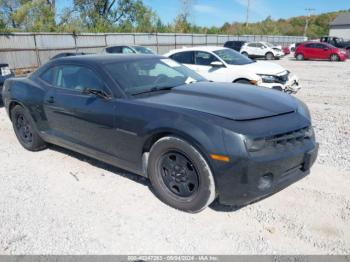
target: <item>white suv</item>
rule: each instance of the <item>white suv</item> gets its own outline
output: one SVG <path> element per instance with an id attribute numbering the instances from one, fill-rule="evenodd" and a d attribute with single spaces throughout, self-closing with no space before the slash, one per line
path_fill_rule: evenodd
<path id="1" fill-rule="evenodd" d="M 254 61 L 231 49 L 222 47 L 208 46 L 197 47 L 185 48 L 173 50 L 164 55 L 182 64 L 195 71 L 207 79 L 216 82 L 229 82 L 251 84 L 271 88 L 289 93 L 296 93 L 300 88 L 297 77 L 293 75 L 281 66 L 274 63 L 263 61 Z"/>
<path id="2" fill-rule="evenodd" d="M 267 60 L 273 60 L 278 59 L 284 56 L 284 52 L 278 47 L 266 42 L 248 42 L 250 43 L 245 43 L 242 47 L 240 51 L 242 54 L 251 58 L 264 58 Z"/>

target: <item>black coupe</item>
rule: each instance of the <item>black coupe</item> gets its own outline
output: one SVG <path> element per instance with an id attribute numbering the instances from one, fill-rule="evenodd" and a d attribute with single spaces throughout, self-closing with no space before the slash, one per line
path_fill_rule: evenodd
<path id="1" fill-rule="evenodd" d="M 173 207 L 190 212 L 199 212 L 217 198 L 222 204 L 235 205 L 245 205 L 274 193 L 307 175 L 317 155 L 317 147 L 308 109 L 305 104 L 291 96 L 272 90 L 239 84 L 217 83 L 208 82 L 196 73 L 172 60 L 160 56 L 138 55 L 116 55 L 112 56 L 76 56 L 52 60 L 28 77 L 6 80 L 3 94 L 5 107 L 11 119 L 17 139 L 27 149 L 33 151 L 44 149 L 48 143 L 62 146 L 149 178 L 156 194 L 163 201 Z"/>

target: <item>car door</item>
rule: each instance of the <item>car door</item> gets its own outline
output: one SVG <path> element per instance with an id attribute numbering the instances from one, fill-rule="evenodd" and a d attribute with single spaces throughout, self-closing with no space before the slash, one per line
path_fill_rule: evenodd
<path id="1" fill-rule="evenodd" d="M 318 59 L 329 59 L 330 53 L 330 48 L 327 46 L 323 44 L 315 44 L 315 52 L 317 56 Z"/>
<path id="2" fill-rule="evenodd" d="M 257 55 L 256 52 L 256 43 L 249 43 L 245 46 L 245 50 L 243 50 L 247 52 L 249 56 L 251 56 L 255 57 Z"/>
<path id="3" fill-rule="evenodd" d="M 169 57 L 171 58 L 179 63 L 180 63 L 195 71 L 196 69 L 195 63 L 194 60 L 194 52 L 192 51 L 182 51 L 184 52 L 179 52 L 172 55 Z"/>
<path id="4" fill-rule="evenodd" d="M 314 59 L 316 57 L 315 52 L 315 46 L 312 42 L 311 44 L 307 44 L 305 45 L 303 50 L 304 56 L 305 58 L 310 59 Z"/>
<path id="5" fill-rule="evenodd" d="M 117 156 L 118 154 L 118 138 L 116 137 L 115 126 L 116 104 L 109 89 L 104 83 L 101 76 L 93 69 L 85 66 L 74 64 L 66 64 L 57 67 L 54 91 L 47 97 L 46 106 L 48 123 L 54 135 L 66 142 L 77 147 L 78 149 L 82 147 L 96 153 L 100 152 Z M 103 98 L 84 92 L 86 88 L 103 91 L 111 98 Z"/>
<path id="6" fill-rule="evenodd" d="M 215 56 L 212 54 L 208 52 L 202 51 L 195 51 L 194 56 L 195 54 L 195 71 L 201 75 L 205 78 L 212 81 L 219 82 L 226 82 L 228 81 L 228 77 L 233 77 L 228 74 L 228 72 L 227 67 Z M 212 66 L 211 63 L 213 62 L 218 62 L 222 63 L 222 66 Z"/>
<path id="7" fill-rule="evenodd" d="M 261 43 L 256 43 L 255 46 L 256 44 L 255 53 L 258 54 L 256 55 L 260 57 L 265 56 L 265 54 L 267 51 L 267 47 Z"/>

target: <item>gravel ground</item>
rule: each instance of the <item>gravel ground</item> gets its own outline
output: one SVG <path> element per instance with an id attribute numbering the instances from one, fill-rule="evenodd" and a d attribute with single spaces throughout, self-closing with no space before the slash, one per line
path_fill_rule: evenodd
<path id="1" fill-rule="evenodd" d="M 188 214 L 173 209 L 160 202 L 150 191 L 148 181 L 142 178 L 55 146 L 38 153 L 27 152 L 17 142 L 8 119 L 3 108 L 0 109 L 0 163 L 1 167 L 0 186 L 0 254 L 221 254 L 350 254 L 350 163 L 349 159 L 350 105 L 350 62 L 342 63 L 316 62 L 296 62 L 287 57 L 278 62 L 300 77 L 303 88 L 297 96 L 308 104 L 311 110 L 318 139 L 321 144 L 320 153 L 317 164 L 313 168 L 311 175 L 270 198 L 238 210 L 216 204 L 198 214 Z"/>

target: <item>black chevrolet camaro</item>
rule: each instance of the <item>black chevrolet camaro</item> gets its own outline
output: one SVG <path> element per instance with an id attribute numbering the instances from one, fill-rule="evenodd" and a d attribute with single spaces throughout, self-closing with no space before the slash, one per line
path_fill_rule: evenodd
<path id="1" fill-rule="evenodd" d="M 50 61 L 28 77 L 6 80 L 3 93 L 4 103 L 13 124 L 15 134 L 24 148 L 33 151 L 43 150 L 47 144 L 55 144 L 89 156 L 149 178 L 156 194 L 164 202 L 178 209 L 190 212 L 201 211 L 217 198 L 221 204 L 241 206 L 271 195 L 307 175 L 317 156 L 317 147 L 308 109 L 305 104 L 291 96 L 272 90 L 239 84 L 217 83 L 208 82 L 196 73 L 172 60 L 161 56 L 135 55 L 92 56 L 63 57 Z"/>

